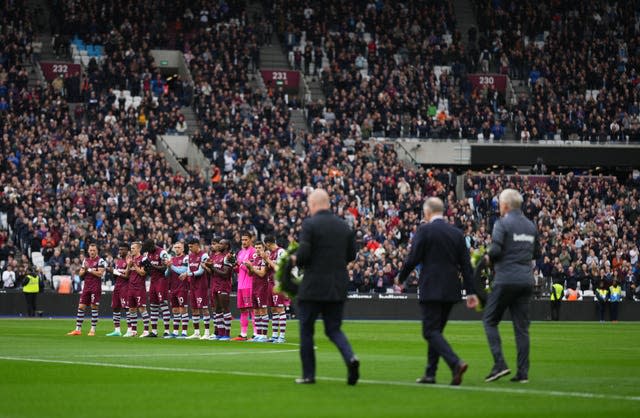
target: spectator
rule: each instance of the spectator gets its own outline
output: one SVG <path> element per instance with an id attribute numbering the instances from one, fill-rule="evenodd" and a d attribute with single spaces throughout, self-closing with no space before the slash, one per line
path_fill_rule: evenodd
<path id="1" fill-rule="evenodd" d="M 597 288 L 594 293 L 596 302 L 598 307 L 599 317 L 600 322 L 605 322 L 605 310 L 609 301 L 610 296 L 610 292 L 606 285 L 604 280 L 600 280 Z"/>
<path id="2" fill-rule="evenodd" d="M 8 265 L 6 269 L 6 270 L 3 271 L 2 276 L 3 288 L 7 289 L 12 288 L 14 288 L 16 283 L 16 275 L 12 265 Z"/>
<path id="3" fill-rule="evenodd" d="M 618 321 L 619 306 L 622 301 L 622 290 L 617 279 L 616 278 L 613 282 L 612 286 L 609 287 L 609 302 L 610 318 L 613 323 L 617 323 Z"/>
<path id="4" fill-rule="evenodd" d="M 65 259 L 59 247 L 56 247 L 52 256 L 45 264 L 51 267 L 51 275 L 59 275 L 68 274 L 65 266 Z"/>
<path id="5" fill-rule="evenodd" d="M 187 129 L 187 123 L 183 115 L 180 115 L 176 124 L 175 128 L 176 132 L 180 135 L 184 135 L 186 133 Z"/>

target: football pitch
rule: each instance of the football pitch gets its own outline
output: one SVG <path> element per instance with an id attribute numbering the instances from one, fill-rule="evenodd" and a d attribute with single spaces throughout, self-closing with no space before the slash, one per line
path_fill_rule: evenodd
<path id="1" fill-rule="evenodd" d="M 297 321 L 289 321 L 286 344 L 179 340 L 111 338 L 102 336 L 112 330 L 110 321 L 101 319 L 96 337 L 87 337 L 88 323 L 81 338 L 64 336 L 74 325 L 73 319 L 0 319 L 0 417 L 281 417 L 488 417 L 640 416 L 640 323 L 603 324 L 579 322 L 533 323 L 531 327 L 531 367 L 528 384 L 511 383 L 508 377 L 493 383 L 482 382 L 492 365 L 481 322 L 450 322 L 444 332 L 454 349 L 470 366 L 460 387 L 448 386 L 452 374 L 441 360 L 436 385 L 417 385 L 414 380 L 423 374 L 426 358 L 426 344 L 421 338 L 419 321 L 346 321 L 344 329 L 361 361 L 361 380 L 356 387 L 346 386 L 346 369 L 337 351 L 324 335 L 321 323 L 316 326 L 317 383 L 313 385 L 295 385 L 292 380 L 300 375 Z M 515 363 L 515 349 L 510 321 L 500 324 L 506 358 L 513 370 Z"/>

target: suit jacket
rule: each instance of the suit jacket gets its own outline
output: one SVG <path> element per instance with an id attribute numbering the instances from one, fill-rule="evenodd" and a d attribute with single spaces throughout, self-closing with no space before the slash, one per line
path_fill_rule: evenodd
<path id="1" fill-rule="evenodd" d="M 304 270 L 304 275 L 298 293 L 298 300 L 319 301 L 346 301 L 348 282 L 347 263 L 355 259 L 356 254 L 355 243 L 355 234 L 344 221 L 329 211 L 318 211 L 314 216 L 307 218 L 303 223 L 299 241 L 300 245 L 296 254 L 297 260 L 296 265 Z"/>
<path id="2" fill-rule="evenodd" d="M 476 294 L 472 280 L 473 275 L 470 263 L 469 251 L 466 245 L 462 232 L 442 219 L 436 219 L 429 223 L 421 225 L 418 229 L 413 239 L 410 252 L 399 276 L 399 281 L 404 282 L 410 273 L 418 264 L 422 264 L 419 280 L 419 300 L 426 301 L 456 302 L 461 299 L 462 284 L 459 276 L 461 272 L 467 294 Z"/>

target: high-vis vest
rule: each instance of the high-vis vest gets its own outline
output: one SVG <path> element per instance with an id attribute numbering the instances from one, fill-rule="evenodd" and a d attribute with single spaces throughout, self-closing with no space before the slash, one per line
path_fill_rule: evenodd
<path id="1" fill-rule="evenodd" d="M 596 291 L 600 297 L 599 299 L 603 301 L 606 301 L 607 299 L 607 293 L 608 293 L 607 289 L 605 289 L 598 288 Z"/>
<path id="2" fill-rule="evenodd" d="M 610 301 L 613 302 L 619 302 L 622 300 L 621 287 L 619 286 L 612 286 L 609 288 L 610 294 Z"/>
<path id="3" fill-rule="evenodd" d="M 557 283 L 553 284 L 552 288 L 551 297 L 550 296 L 551 301 L 555 301 L 563 299 L 562 298 L 563 291 L 563 287 L 561 284 Z"/>
<path id="4" fill-rule="evenodd" d="M 27 283 L 23 288 L 23 292 L 26 293 L 38 293 L 39 291 L 39 277 L 37 276 L 31 275 L 27 275 L 28 282 Z"/>

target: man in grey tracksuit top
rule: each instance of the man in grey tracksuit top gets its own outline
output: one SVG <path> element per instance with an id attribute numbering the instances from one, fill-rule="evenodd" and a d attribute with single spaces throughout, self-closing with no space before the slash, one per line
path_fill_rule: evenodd
<path id="1" fill-rule="evenodd" d="M 517 373 L 510 381 L 522 383 L 528 382 L 529 357 L 529 307 L 534 281 L 532 260 L 538 257 L 540 251 L 536 225 L 524 216 L 521 210 L 523 199 L 520 193 L 513 189 L 504 189 L 499 196 L 500 213 L 502 217 L 494 226 L 491 245 L 488 252 L 489 257 L 494 266 L 495 273 L 493 285 L 484 311 L 483 320 L 485 330 L 495 365 L 484 381 L 491 382 L 510 373 L 502 352 L 501 342 L 498 326 L 506 309 L 509 309 L 513 324 L 517 349 Z"/>

